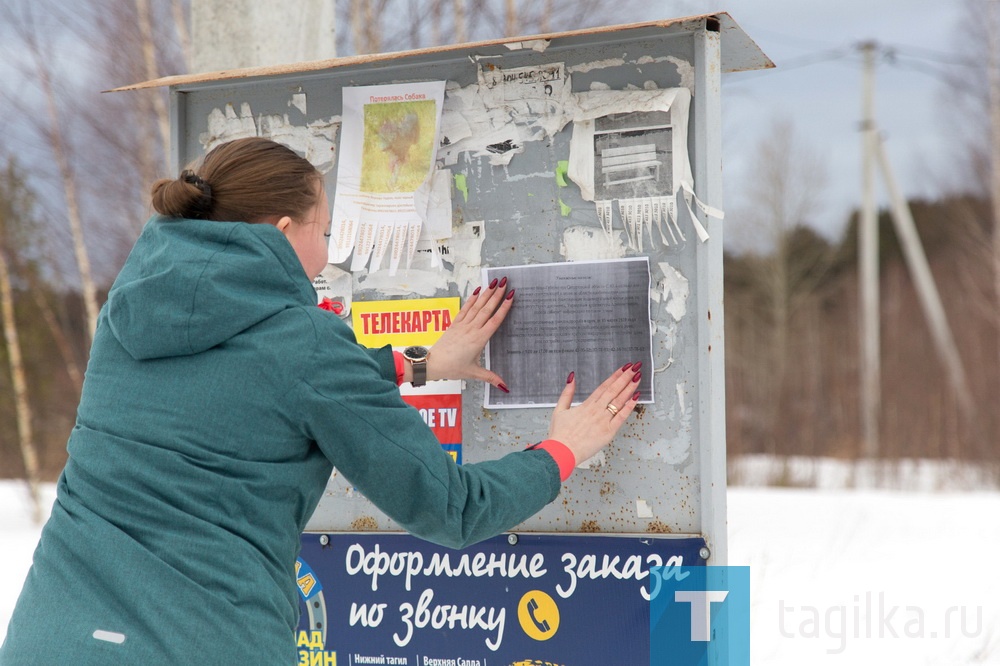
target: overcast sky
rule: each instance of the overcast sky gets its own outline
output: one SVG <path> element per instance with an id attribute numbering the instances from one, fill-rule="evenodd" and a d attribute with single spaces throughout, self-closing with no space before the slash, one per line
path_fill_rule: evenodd
<path id="1" fill-rule="evenodd" d="M 656 0 L 645 19 L 658 19 L 726 11 L 778 66 L 772 70 L 724 75 L 723 84 L 723 125 L 725 209 L 733 213 L 749 199 L 746 184 L 747 161 L 775 118 L 789 119 L 808 148 L 818 153 L 826 163 L 827 181 L 812 225 L 831 238 L 839 238 L 850 210 L 858 206 L 861 192 L 859 122 L 861 114 L 861 58 L 855 46 L 866 39 L 917 57 L 899 58 L 895 64 L 882 61 L 877 68 L 876 115 L 896 177 L 907 196 L 938 197 L 944 188 L 956 188 L 955 169 L 949 169 L 955 137 L 949 121 L 946 95 L 942 81 L 931 74 L 950 69 L 934 58 L 954 52 L 963 0 L 712 0 Z M 878 183 L 879 202 L 886 203 L 884 185 Z M 643 20 L 629 16 L 622 21 Z"/>
<path id="2" fill-rule="evenodd" d="M 949 134 L 944 86 L 931 72 L 949 67 L 933 61 L 937 51 L 944 55 L 953 52 L 963 3 L 959 0 L 731 0 L 727 3 L 689 0 L 675 4 L 686 15 L 726 11 L 776 64 L 778 68 L 762 72 L 726 74 L 723 81 L 725 192 L 727 210 L 746 198 L 743 160 L 771 126 L 772 117 L 785 117 L 794 123 L 798 136 L 827 161 L 827 181 L 814 225 L 828 236 L 840 236 L 851 208 L 858 206 L 861 194 L 861 156 L 858 126 L 861 115 L 861 57 L 853 47 L 867 39 L 930 59 L 899 58 L 896 65 L 883 62 L 877 67 L 875 110 L 896 178 L 907 196 L 937 196 L 944 186 L 935 180 L 946 175 L 954 135 Z M 885 201 L 884 188 L 879 182 L 880 201 Z M 654 11 L 650 18 L 670 18 Z"/>

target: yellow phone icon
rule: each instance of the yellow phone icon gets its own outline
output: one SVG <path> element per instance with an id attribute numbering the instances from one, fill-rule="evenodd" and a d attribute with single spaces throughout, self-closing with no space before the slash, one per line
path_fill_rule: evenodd
<path id="1" fill-rule="evenodd" d="M 539 631 L 544 632 L 548 632 L 550 629 L 549 623 L 545 620 L 539 621 L 536 616 L 536 612 L 538 609 L 538 604 L 534 598 L 529 598 L 527 605 L 527 610 L 530 619 Z"/>
<path id="2" fill-rule="evenodd" d="M 552 597 L 544 592 L 537 590 L 527 592 L 523 595 L 518 605 L 518 619 L 523 631 L 530 637 L 536 640 L 543 641 L 552 637 L 558 629 L 560 618 L 559 609 Z"/>

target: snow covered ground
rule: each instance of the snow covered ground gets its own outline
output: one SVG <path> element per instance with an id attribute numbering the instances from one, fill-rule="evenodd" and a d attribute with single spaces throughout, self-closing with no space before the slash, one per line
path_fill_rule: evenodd
<path id="1" fill-rule="evenodd" d="M 1000 492 L 989 489 L 989 480 L 967 469 L 916 463 L 895 475 L 868 468 L 844 474 L 836 462 L 798 459 L 774 465 L 773 461 L 744 460 L 738 476 L 749 485 L 731 488 L 728 495 L 730 564 L 751 566 L 752 659 L 754 664 L 948 665 L 1000 663 Z M 2 639 L 40 530 L 30 523 L 26 485 L 0 480 L 0 635 Z M 756 485 L 775 476 L 794 486 L 812 480 L 822 489 L 760 487 Z M 47 504 L 52 502 L 53 487 L 46 487 Z M 876 489 L 880 485 L 898 489 Z"/>

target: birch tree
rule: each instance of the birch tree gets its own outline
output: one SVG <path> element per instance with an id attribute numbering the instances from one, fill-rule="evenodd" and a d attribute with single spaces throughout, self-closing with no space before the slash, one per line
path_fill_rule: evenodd
<path id="1" fill-rule="evenodd" d="M 759 380 L 759 403 L 754 407 L 764 415 L 770 434 L 766 452 L 774 454 L 778 450 L 779 423 L 787 417 L 789 372 L 793 357 L 792 318 L 809 303 L 822 279 L 830 258 L 824 255 L 824 245 L 812 241 L 806 228 L 819 203 L 826 176 L 824 164 L 816 153 L 797 136 L 793 122 L 787 119 L 776 119 L 762 140 L 755 146 L 750 164 L 751 172 L 735 222 L 730 227 L 732 233 L 742 236 L 746 245 L 754 249 L 755 259 L 744 264 L 748 267 L 744 277 L 760 300 L 748 315 L 740 319 L 745 325 L 761 327 L 761 332 L 751 335 L 763 344 L 762 353 L 754 355 Z"/>
<path id="2" fill-rule="evenodd" d="M 26 226 L 31 224 L 32 197 L 19 173 L 13 160 L 9 160 L 0 178 L 0 315 L 3 321 L 4 339 L 12 385 L 19 446 L 33 505 L 33 518 L 36 523 L 41 523 L 42 511 L 38 455 L 32 427 L 33 416 L 28 393 L 28 381 L 24 366 L 17 320 L 15 316 L 13 278 L 14 255 L 23 248 Z"/>
<path id="3" fill-rule="evenodd" d="M 955 31 L 955 51 L 960 57 L 951 63 L 946 80 L 949 125 L 958 133 L 960 147 L 955 161 L 960 180 L 948 184 L 958 192 L 975 194 L 989 203 L 986 215 L 973 204 L 958 209 L 966 218 L 963 249 L 968 253 L 968 259 L 960 268 L 965 288 L 963 298 L 975 304 L 974 314 L 993 328 L 993 349 L 988 352 L 994 361 L 986 366 L 994 369 L 985 395 L 1000 396 L 1000 296 L 1000 4 L 987 0 L 964 0 L 961 20 Z M 991 430 L 996 433 L 1000 427 L 1000 412 L 994 407 L 984 410 L 985 418 L 992 421 Z M 992 279 L 983 281 L 981 274 L 986 271 Z"/>
<path id="4" fill-rule="evenodd" d="M 57 167 L 65 202 L 67 223 L 69 227 L 87 320 L 87 329 L 91 338 L 96 328 L 99 307 L 96 287 L 91 268 L 90 252 L 87 245 L 81 211 L 78 181 L 72 158 L 72 148 L 63 132 L 65 124 L 53 77 L 50 54 L 54 50 L 45 41 L 47 32 L 38 27 L 33 7 L 25 2 L 15 6 L 8 6 L 4 11 L 5 17 L 25 48 L 43 99 L 46 119 L 43 134 Z"/>

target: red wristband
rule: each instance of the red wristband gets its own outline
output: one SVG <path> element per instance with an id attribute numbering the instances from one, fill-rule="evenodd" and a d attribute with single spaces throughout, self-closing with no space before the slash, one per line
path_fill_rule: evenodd
<path id="1" fill-rule="evenodd" d="M 396 381 L 397 385 L 401 385 L 404 379 L 405 367 L 404 365 L 405 361 L 401 352 L 393 350 L 393 352 L 396 376 Z"/>
<path id="2" fill-rule="evenodd" d="M 574 454 L 566 445 L 561 442 L 556 440 L 549 439 L 528 447 L 529 450 L 539 449 L 545 451 L 550 454 L 556 463 L 559 469 L 561 481 L 566 481 L 572 473 L 576 465 L 576 459 Z"/>

